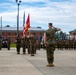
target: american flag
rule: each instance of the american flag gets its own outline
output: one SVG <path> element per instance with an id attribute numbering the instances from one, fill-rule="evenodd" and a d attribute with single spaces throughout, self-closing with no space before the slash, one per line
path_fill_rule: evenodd
<path id="1" fill-rule="evenodd" d="M 29 13 L 25 24 L 25 12 L 24 14 L 23 25 L 23 36 L 24 38 L 26 33 L 27 33 L 29 27 L 30 29 L 30 17 Z"/>
<path id="2" fill-rule="evenodd" d="M 25 13 L 24 11 L 23 20 L 23 37 L 25 37 Z"/>

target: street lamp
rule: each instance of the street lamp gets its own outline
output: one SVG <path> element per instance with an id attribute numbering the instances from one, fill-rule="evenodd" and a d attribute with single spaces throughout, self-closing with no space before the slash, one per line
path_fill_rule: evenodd
<path id="1" fill-rule="evenodd" d="M 17 4 L 18 8 L 17 20 L 17 36 L 19 36 L 19 8 L 21 1 L 22 0 L 15 0 Z"/>
<path id="2" fill-rule="evenodd" d="M 0 38 L 2 35 L 2 16 L 1 18 L 1 22 L 0 33 Z"/>

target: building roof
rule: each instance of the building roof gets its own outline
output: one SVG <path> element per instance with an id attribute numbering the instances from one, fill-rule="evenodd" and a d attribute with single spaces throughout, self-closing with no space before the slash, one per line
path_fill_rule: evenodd
<path id="1" fill-rule="evenodd" d="M 29 31 L 36 32 L 36 31 L 40 32 L 44 32 L 46 30 L 41 28 L 41 27 L 31 27 L 30 26 Z M 5 32 L 12 31 L 17 31 L 17 27 L 2 27 L 2 31 L 7 31 Z M 19 31 L 22 31 L 23 29 L 23 27 L 19 27 Z M 1 26 L 0 29 L 1 31 Z"/>
<path id="2" fill-rule="evenodd" d="M 30 30 L 28 31 L 36 32 L 36 31 L 40 32 L 44 32 L 46 30 L 41 28 L 42 27 L 32 27 L 28 29 Z"/>

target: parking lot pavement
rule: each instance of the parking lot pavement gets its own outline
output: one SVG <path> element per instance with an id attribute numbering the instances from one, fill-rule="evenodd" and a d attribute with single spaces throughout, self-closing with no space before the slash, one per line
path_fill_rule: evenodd
<path id="1" fill-rule="evenodd" d="M 22 48 L 20 54 L 21 55 L 17 55 L 16 50 L 16 48 L 11 48 L 10 51 L 5 48 L 3 48 L 0 52 L 0 75 L 76 75 L 76 51 L 74 50 L 55 50 L 54 57 L 54 63 L 55 67 L 46 67 L 47 63 L 46 55 L 46 51 L 42 49 L 41 50 L 37 50 L 37 54 L 34 54 L 36 55 L 31 57 L 28 53 L 27 53 L 23 55 L 22 52 Z"/>

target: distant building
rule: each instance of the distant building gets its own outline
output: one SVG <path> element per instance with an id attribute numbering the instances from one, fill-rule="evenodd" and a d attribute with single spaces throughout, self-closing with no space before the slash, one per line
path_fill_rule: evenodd
<path id="1" fill-rule="evenodd" d="M 2 32 L 2 35 L 3 37 L 10 37 L 11 40 L 11 43 L 15 43 L 15 39 L 17 37 L 17 27 L 2 27 L 2 31 L 0 30 L 0 32 Z M 31 33 L 35 33 L 38 36 L 42 34 L 42 36 L 45 30 L 45 29 L 42 29 L 41 27 L 30 27 L 29 30 Z M 22 37 L 22 35 L 23 34 L 22 31 L 23 31 L 23 27 L 19 27 L 19 34 Z M 1 29 L 1 28 L 0 29 Z"/>

